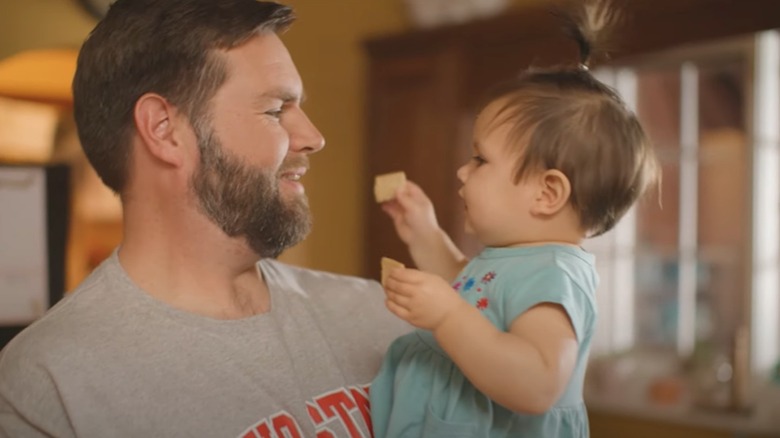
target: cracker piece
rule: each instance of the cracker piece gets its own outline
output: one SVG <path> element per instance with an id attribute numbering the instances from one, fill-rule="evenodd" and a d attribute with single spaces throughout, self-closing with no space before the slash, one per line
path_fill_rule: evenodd
<path id="1" fill-rule="evenodd" d="M 406 174 L 402 171 L 395 172 L 378 175 L 375 177 L 374 186 L 374 194 L 377 203 L 385 202 L 393 199 L 398 188 L 402 186 L 406 183 Z"/>
<path id="2" fill-rule="evenodd" d="M 386 257 L 381 257 L 381 284 L 384 286 L 387 278 L 391 270 L 397 267 L 404 268 L 405 266 L 404 264 L 393 259 Z"/>

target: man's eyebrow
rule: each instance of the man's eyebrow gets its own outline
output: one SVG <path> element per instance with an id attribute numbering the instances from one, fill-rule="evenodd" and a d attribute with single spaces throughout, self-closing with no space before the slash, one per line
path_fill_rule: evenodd
<path id="1" fill-rule="evenodd" d="M 285 103 L 293 102 L 300 103 L 304 102 L 306 100 L 306 96 L 305 92 L 298 94 L 289 90 L 285 89 L 273 89 L 257 95 L 255 100 L 260 101 L 264 99 L 276 99 L 281 100 Z"/>

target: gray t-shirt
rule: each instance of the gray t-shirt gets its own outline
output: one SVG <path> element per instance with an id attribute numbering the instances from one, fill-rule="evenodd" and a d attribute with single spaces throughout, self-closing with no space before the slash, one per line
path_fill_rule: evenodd
<path id="1" fill-rule="evenodd" d="M 216 320 L 177 310 L 149 296 L 132 283 L 113 254 L 76 290 L 8 344 L 0 354 L 0 437 L 156 437 L 310 437 L 319 436 L 369 437 L 368 386 L 379 367 L 386 348 L 393 339 L 411 329 L 385 309 L 382 288 L 373 281 L 296 268 L 268 259 L 258 263 L 271 292 L 271 309 L 268 313 L 239 320 Z"/>

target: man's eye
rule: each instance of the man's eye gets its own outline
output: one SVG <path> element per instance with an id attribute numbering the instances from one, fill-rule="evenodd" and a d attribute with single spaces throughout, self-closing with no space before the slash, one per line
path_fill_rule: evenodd
<path id="1" fill-rule="evenodd" d="M 486 163 L 486 160 L 480 156 L 476 155 L 472 157 L 472 161 L 478 166 L 480 166 Z"/>
<path id="2" fill-rule="evenodd" d="M 279 110 L 275 110 L 267 111 L 266 114 L 278 119 L 280 118 L 283 112 L 281 109 L 277 109 Z"/>

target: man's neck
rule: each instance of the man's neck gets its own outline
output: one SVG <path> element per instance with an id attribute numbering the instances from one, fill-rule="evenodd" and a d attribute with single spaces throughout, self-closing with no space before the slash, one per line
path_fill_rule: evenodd
<path id="1" fill-rule="evenodd" d="M 119 251 L 119 261 L 132 280 L 149 295 L 175 308 L 208 317 L 220 319 L 238 319 L 268 312 L 271 305 L 269 289 L 257 267 L 258 257 L 248 249 L 242 239 L 232 239 L 227 237 L 217 228 L 208 224 L 179 224 L 176 230 L 147 227 L 140 231 L 126 225 L 124 239 Z"/>

